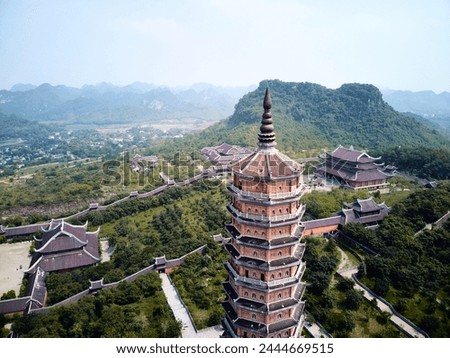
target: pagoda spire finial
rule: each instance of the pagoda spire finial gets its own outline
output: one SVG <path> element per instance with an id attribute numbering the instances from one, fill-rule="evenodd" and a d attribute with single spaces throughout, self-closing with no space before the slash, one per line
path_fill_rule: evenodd
<path id="1" fill-rule="evenodd" d="M 270 94 L 269 88 L 266 88 L 263 104 L 264 112 L 262 118 L 260 129 L 260 133 L 258 135 L 259 141 L 258 146 L 261 148 L 268 148 L 276 146 L 274 128 L 273 124 L 272 115 L 270 111 L 272 106 L 272 100 Z"/>

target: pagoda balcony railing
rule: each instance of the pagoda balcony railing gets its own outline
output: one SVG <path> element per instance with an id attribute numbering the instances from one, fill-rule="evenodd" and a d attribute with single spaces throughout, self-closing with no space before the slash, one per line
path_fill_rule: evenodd
<path id="1" fill-rule="evenodd" d="M 239 195 L 258 199 L 283 199 L 293 197 L 299 195 L 304 189 L 304 185 L 303 183 L 299 186 L 295 189 L 295 190 L 287 192 L 275 193 L 265 193 L 246 191 L 240 189 L 233 185 L 229 185 L 229 189 Z"/>
<path id="2" fill-rule="evenodd" d="M 260 286 L 266 288 L 270 288 L 286 284 L 299 282 L 299 277 L 301 276 L 295 275 L 295 276 L 282 279 L 274 280 L 268 281 L 270 282 L 250 278 L 241 276 L 237 273 L 229 262 L 226 262 L 225 265 L 227 269 L 233 276 L 235 281 L 239 281 L 253 285 Z"/>
<path id="3" fill-rule="evenodd" d="M 274 222 L 290 220 L 303 216 L 306 209 L 306 205 L 300 205 L 300 206 L 295 213 L 288 214 L 282 215 L 274 215 L 270 216 L 264 215 L 259 215 L 248 213 L 244 213 L 235 208 L 232 204 L 227 205 L 227 207 L 231 212 L 233 214 L 241 218 L 259 221 L 262 222 Z"/>

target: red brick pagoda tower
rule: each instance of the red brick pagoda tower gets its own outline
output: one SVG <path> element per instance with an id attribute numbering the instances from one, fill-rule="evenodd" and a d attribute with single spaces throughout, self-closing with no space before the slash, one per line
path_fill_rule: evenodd
<path id="1" fill-rule="evenodd" d="M 232 202 L 226 207 L 232 215 L 232 222 L 225 227 L 231 236 L 231 241 L 224 246 L 230 256 L 225 265 L 229 275 L 224 287 L 227 297 L 223 304 L 226 314 L 223 323 L 225 337 L 300 337 L 304 321 L 304 303 L 301 299 L 306 285 L 301 281 L 305 266 L 302 260 L 305 244 L 301 242 L 301 230 L 300 221 L 304 212 L 304 206 L 298 201 L 303 193 L 301 176 L 304 168 L 276 149 L 275 134 L 270 110 L 272 105 L 268 88 L 263 101 L 264 111 L 261 124 L 257 151 L 232 166 L 233 182 L 228 188 L 232 195 Z"/>

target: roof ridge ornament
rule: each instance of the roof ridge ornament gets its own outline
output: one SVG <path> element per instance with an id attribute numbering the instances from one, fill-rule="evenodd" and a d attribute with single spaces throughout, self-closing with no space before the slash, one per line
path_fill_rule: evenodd
<path id="1" fill-rule="evenodd" d="M 258 143 L 259 148 L 270 148 L 276 146 L 274 129 L 271 111 L 270 112 L 272 105 L 272 101 L 270 93 L 269 88 L 266 88 L 263 104 L 264 112 L 262 116 L 261 124 L 260 128 L 260 132 L 258 135 L 259 142 Z"/>

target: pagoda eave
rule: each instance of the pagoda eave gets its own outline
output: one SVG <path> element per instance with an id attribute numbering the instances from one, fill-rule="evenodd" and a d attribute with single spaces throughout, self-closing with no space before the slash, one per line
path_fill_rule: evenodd
<path id="1" fill-rule="evenodd" d="M 276 291 L 282 288 L 286 288 L 298 285 L 303 283 L 300 277 L 292 277 L 269 281 L 263 281 L 238 275 L 230 265 L 229 263 L 225 263 L 224 266 L 225 268 L 232 277 L 233 282 L 237 286 L 247 287 L 263 292 L 269 292 Z"/>

